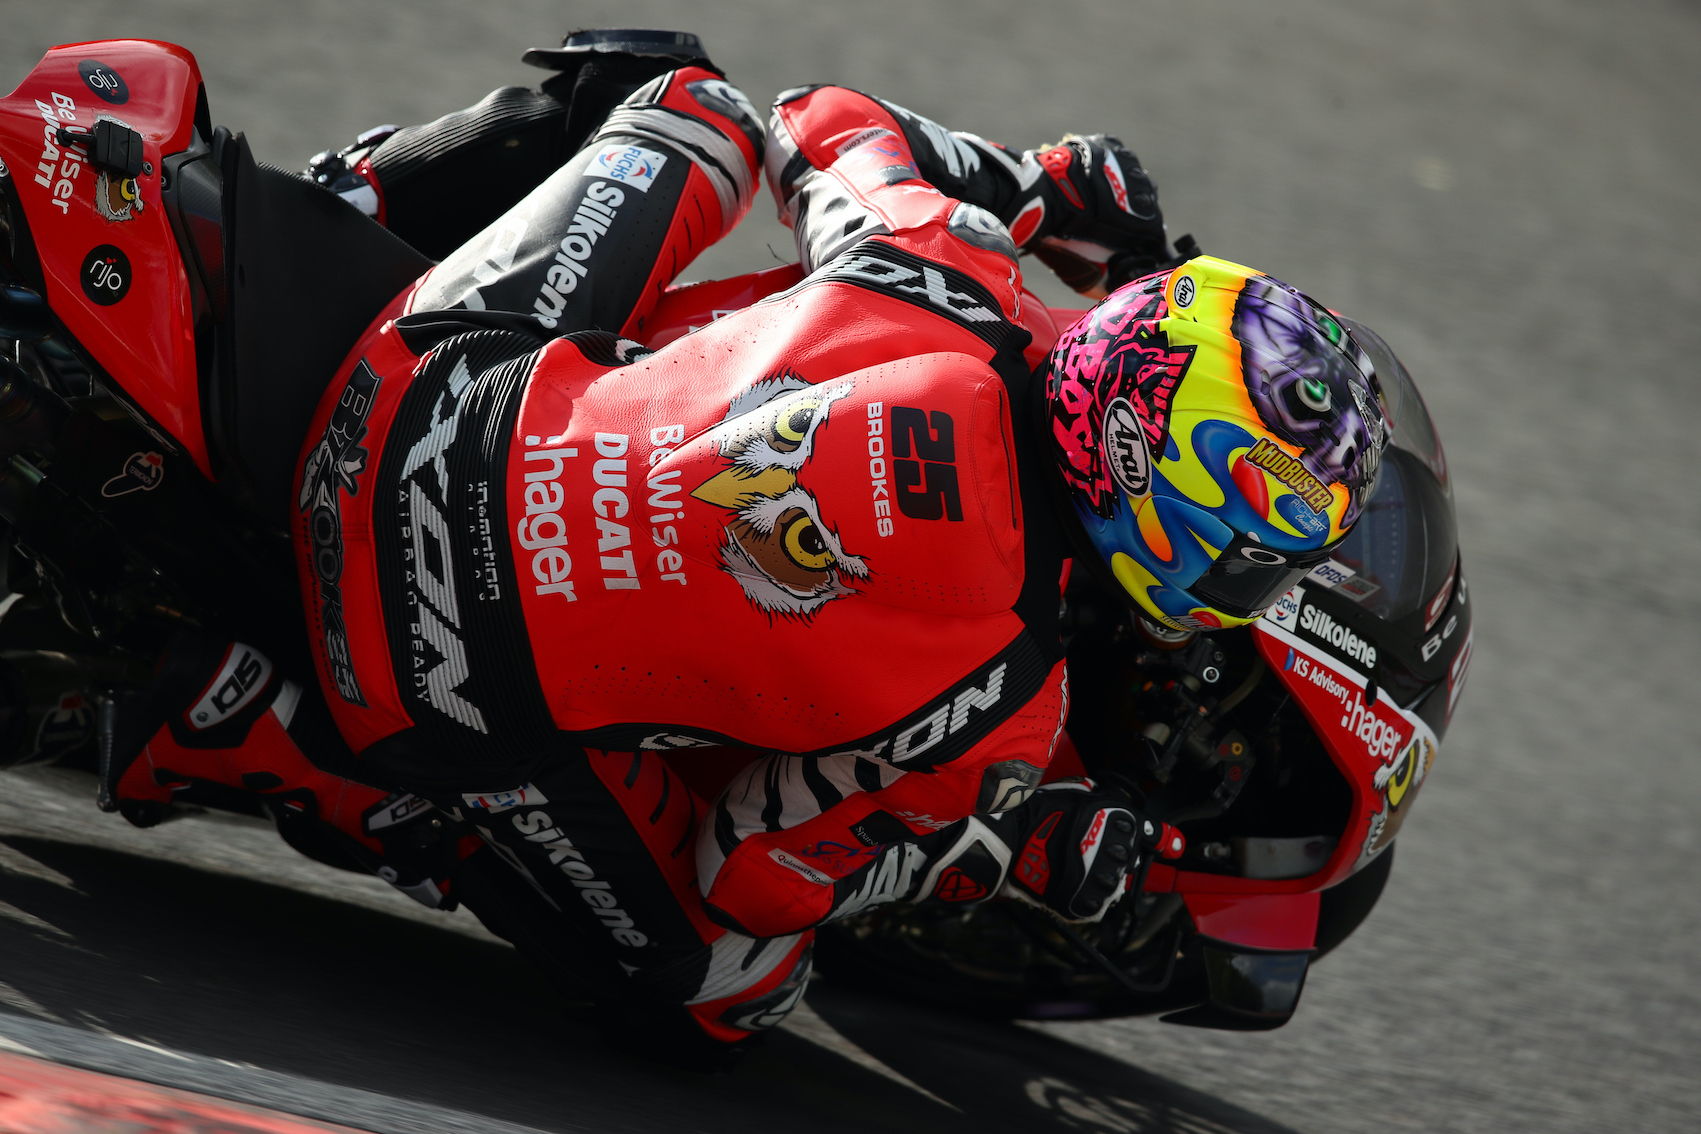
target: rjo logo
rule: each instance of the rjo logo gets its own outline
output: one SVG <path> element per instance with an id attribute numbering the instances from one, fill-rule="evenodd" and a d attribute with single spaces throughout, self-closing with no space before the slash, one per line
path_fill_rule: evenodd
<path id="1" fill-rule="evenodd" d="M 97 305 L 110 306 L 122 300 L 129 290 L 131 282 L 131 268 L 127 256 L 116 246 L 108 244 L 95 247 L 86 256 L 81 269 L 81 284 L 86 296 Z"/>
<path id="2" fill-rule="evenodd" d="M 895 499 L 901 512 L 911 519 L 961 521 L 963 517 L 957 471 L 954 464 L 954 424 L 950 416 L 940 411 L 927 412 L 917 408 L 894 406 L 891 412 L 891 446 L 894 457 Z"/>
<path id="3" fill-rule="evenodd" d="M 98 97 L 109 104 L 120 105 L 128 102 L 129 94 L 125 80 L 113 69 L 94 59 L 83 59 L 78 64 L 79 74 L 90 90 Z"/>

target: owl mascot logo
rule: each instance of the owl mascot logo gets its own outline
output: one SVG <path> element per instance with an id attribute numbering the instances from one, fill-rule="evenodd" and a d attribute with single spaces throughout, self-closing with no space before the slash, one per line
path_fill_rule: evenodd
<path id="1" fill-rule="evenodd" d="M 691 492 L 692 497 L 731 512 L 720 551 L 721 567 L 736 579 L 751 603 L 772 617 L 778 615 L 808 621 L 831 600 L 858 593 L 850 583 L 870 577 L 864 560 L 845 551 L 836 533 L 823 521 L 815 496 L 798 482 L 799 473 L 811 456 L 816 436 L 826 425 L 831 405 L 852 392 L 849 380 L 815 386 L 791 373 L 757 381 L 731 401 L 727 415 L 710 435 L 729 466 Z"/>

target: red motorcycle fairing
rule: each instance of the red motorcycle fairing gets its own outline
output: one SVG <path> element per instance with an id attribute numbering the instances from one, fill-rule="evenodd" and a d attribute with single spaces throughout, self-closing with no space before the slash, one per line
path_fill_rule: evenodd
<path id="1" fill-rule="evenodd" d="M 212 475 L 201 415 L 190 282 L 161 198 L 163 157 L 190 147 L 198 109 L 205 106 L 202 78 L 193 55 L 184 48 L 155 40 L 113 40 L 55 47 L 0 105 L 0 160 L 9 171 L 40 265 L 42 279 L 25 282 L 41 288 L 54 313 L 148 421 L 193 459 L 203 475 Z M 93 166 L 84 148 L 62 141 L 58 131 L 87 132 L 100 120 L 110 120 L 141 134 L 144 168 L 134 180 Z"/>
<path id="2" fill-rule="evenodd" d="M 1417 712 L 1404 709 L 1385 696 L 1366 704 L 1368 676 L 1341 659 L 1290 631 L 1299 608 L 1293 592 L 1249 628 L 1258 651 L 1296 703 L 1352 791 L 1351 816 L 1321 867 L 1301 877 L 1272 879 L 1189 871 L 1153 864 L 1144 890 L 1181 894 L 1201 936 L 1261 950 L 1300 951 L 1314 948 L 1322 891 L 1345 880 L 1388 849 L 1411 808 L 1440 744 L 1433 728 Z"/>

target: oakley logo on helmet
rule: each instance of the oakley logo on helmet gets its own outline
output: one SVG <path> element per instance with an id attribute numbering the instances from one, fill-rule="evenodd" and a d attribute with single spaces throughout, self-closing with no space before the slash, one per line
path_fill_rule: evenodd
<path id="1" fill-rule="evenodd" d="M 1147 492 L 1150 482 L 1150 456 L 1139 419 L 1132 405 L 1126 398 L 1119 397 L 1112 400 L 1106 409 L 1103 428 L 1103 448 L 1110 471 L 1120 486 L 1131 496 L 1142 496 Z"/>

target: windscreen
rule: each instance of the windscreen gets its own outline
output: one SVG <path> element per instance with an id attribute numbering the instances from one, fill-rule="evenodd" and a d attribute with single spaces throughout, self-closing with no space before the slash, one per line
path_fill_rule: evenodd
<path id="1" fill-rule="evenodd" d="M 1425 404 L 1408 372 L 1384 340 L 1372 330 L 1350 319 L 1341 318 L 1340 322 L 1347 327 L 1372 361 L 1390 426 L 1392 444 L 1417 456 L 1435 477 L 1444 493 L 1450 494 L 1450 485 L 1444 452 Z"/>
<path id="2" fill-rule="evenodd" d="M 1342 319 L 1373 360 L 1391 427 L 1391 443 L 1385 451 L 1379 482 L 1361 517 L 1330 558 L 1357 573 L 1339 589 L 1382 620 L 1395 621 L 1412 614 L 1437 594 L 1456 567 L 1458 546 L 1444 454 L 1427 410 L 1409 374 L 1380 337 L 1362 325 Z"/>
<path id="3" fill-rule="evenodd" d="M 1379 485 L 1358 521 L 1330 558 L 1357 573 L 1348 583 L 1338 588 L 1382 620 L 1396 621 L 1418 609 L 1440 589 L 1456 565 L 1457 541 L 1451 504 L 1423 463 L 1404 449 L 1390 448 L 1385 454 Z"/>

